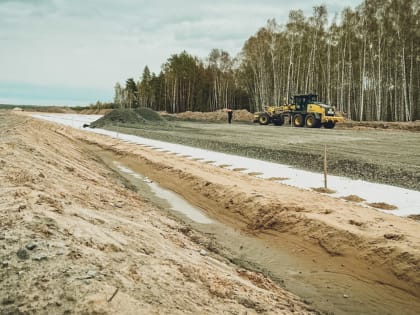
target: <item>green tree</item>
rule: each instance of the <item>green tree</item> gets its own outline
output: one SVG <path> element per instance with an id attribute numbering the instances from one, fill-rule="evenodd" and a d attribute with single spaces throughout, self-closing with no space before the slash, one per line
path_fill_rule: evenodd
<path id="1" fill-rule="evenodd" d="M 138 104 L 137 99 L 137 87 L 135 82 L 133 78 L 130 78 L 126 80 L 125 93 L 126 91 L 126 98 L 127 106 L 125 107 L 132 108 L 137 107 Z"/>

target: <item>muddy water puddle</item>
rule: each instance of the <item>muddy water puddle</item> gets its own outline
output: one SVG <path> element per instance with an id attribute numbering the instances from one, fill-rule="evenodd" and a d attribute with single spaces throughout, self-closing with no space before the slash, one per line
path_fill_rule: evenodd
<path id="1" fill-rule="evenodd" d="M 191 204 L 179 195 L 163 187 L 139 172 L 134 165 L 108 151 L 103 151 L 99 153 L 105 164 L 117 172 L 137 188 L 138 192 L 160 208 L 188 224 L 194 229 L 214 239 L 219 253 L 238 265 L 265 273 L 279 284 L 303 299 L 315 309 L 327 314 L 420 314 L 420 301 L 415 297 L 401 290 L 382 284 L 367 280 L 361 276 L 350 272 L 344 266 L 347 261 L 343 258 L 334 258 L 318 253 L 312 253 L 306 248 L 292 244 L 285 244 L 281 240 L 269 235 L 260 236 L 248 235 L 206 215 L 205 211 Z"/>
<path id="2" fill-rule="evenodd" d="M 114 162 L 115 167 L 120 171 L 132 177 L 131 182 L 138 188 L 143 188 L 146 184 L 152 193 L 152 202 L 161 204 L 166 206 L 170 210 L 179 212 L 195 222 L 203 224 L 209 224 L 215 222 L 209 218 L 199 209 L 188 203 L 187 201 L 177 194 L 169 190 L 164 188 L 157 183 L 142 175 L 134 171 L 118 162 Z"/>

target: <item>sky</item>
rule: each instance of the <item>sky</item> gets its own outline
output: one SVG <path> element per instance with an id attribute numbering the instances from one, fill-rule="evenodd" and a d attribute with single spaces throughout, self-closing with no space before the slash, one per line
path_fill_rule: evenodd
<path id="1" fill-rule="evenodd" d="M 362 0 L 322 0 L 318 1 L 302 0 L 298 1 L 284 0 L 153 0 L 0 0 L 0 104 L 74 105 L 83 106 L 100 101 L 112 101 L 116 81 L 123 84 L 127 78 L 139 79 L 146 64 L 154 73 L 159 73 L 162 64 L 172 55 L 185 51 L 204 60 L 213 48 L 223 49 L 236 57 L 247 39 L 265 25 L 268 19 L 275 18 L 279 24 L 286 24 L 290 10 L 301 9 L 309 16 L 314 5 L 325 4 L 331 17 L 348 6 L 355 8 Z"/>

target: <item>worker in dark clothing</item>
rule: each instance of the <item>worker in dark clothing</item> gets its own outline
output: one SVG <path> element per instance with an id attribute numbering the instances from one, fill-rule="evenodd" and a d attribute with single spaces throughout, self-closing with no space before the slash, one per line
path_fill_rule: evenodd
<path id="1" fill-rule="evenodd" d="M 228 123 L 231 124 L 233 115 L 233 110 L 231 109 L 227 109 L 228 117 Z"/>

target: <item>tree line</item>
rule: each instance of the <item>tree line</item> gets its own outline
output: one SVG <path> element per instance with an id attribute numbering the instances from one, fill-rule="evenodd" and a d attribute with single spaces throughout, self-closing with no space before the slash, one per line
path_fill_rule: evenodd
<path id="1" fill-rule="evenodd" d="M 123 86 L 117 82 L 115 89 L 114 106 L 124 108 L 149 107 L 155 110 L 175 113 L 186 111 L 212 111 L 224 108 L 246 109 L 252 112 L 262 110 L 265 105 L 280 105 L 286 103 L 293 94 L 316 93 L 326 104 L 332 104 L 353 120 L 409 121 L 420 119 L 420 2 L 416 0 L 366 0 L 354 9 L 346 8 L 329 22 L 326 6 L 314 6 L 312 15 L 307 17 L 302 10 L 290 10 L 288 22 L 281 26 L 273 18 L 245 42 L 241 51 L 235 58 L 222 49 L 213 49 L 204 61 L 184 51 L 171 56 L 162 66 L 159 74 L 151 73 L 147 65 L 138 81 L 128 78 Z"/>

